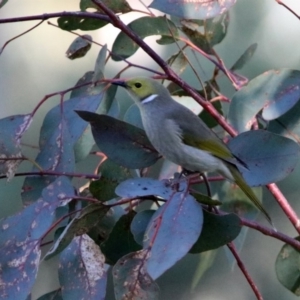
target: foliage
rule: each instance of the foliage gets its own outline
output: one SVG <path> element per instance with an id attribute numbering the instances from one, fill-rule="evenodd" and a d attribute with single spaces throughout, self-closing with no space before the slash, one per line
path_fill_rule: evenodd
<path id="1" fill-rule="evenodd" d="M 117 100 L 116 86 L 110 84 L 128 69 L 134 67 L 151 71 L 158 79 L 170 81 L 168 88 L 173 95 L 191 97 L 205 108 L 198 116 L 213 130 L 234 136 L 228 143 L 233 154 L 245 163 L 243 174 L 248 185 L 260 187 L 255 192 L 261 196 L 261 187 L 266 185 L 300 234 L 297 216 L 274 183 L 287 177 L 296 166 L 300 153 L 297 136 L 299 129 L 299 114 L 292 113 L 299 110 L 300 88 L 300 71 L 289 69 L 270 70 L 250 80 L 236 73 L 249 61 L 255 52 L 257 44 L 250 45 L 230 70 L 221 60 L 214 47 L 226 38 L 230 22 L 230 8 L 236 0 L 184 1 L 153 1 L 141 17 L 126 25 L 122 21 L 122 15 L 135 10 L 125 0 L 103 1 L 80 0 L 80 12 L 63 12 L 55 15 L 59 29 L 69 31 L 75 30 L 90 31 L 99 29 L 110 23 L 121 30 L 110 49 L 105 45 L 100 47 L 94 70 L 83 75 L 74 87 L 44 97 L 30 114 L 9 116 L 0 120 L 0 169 L 2 177 L 12 181 L 22 161 L 29 160 L 33 166 L 24 179 L 21 196 L 25 208 L 18 213 L 0 220 L 0 299 L 17 300 L 28 299 L 38 271 L 44 239 L 53 233 L 52 246 L 42 259 L 59 256 L 58 276 L 61 288 L 44 295 L 38 299 L 105 299 L 108 269 L 112 268 L 116 299 L 159 299 L 159 287 L 155 280 L 189 253 L 201 253 L 218 249 L 227 244 L 236 258 L 243 273 L 247 278 L 247 272 L 232 244 L 234 239 L 245 234 L 242 227 L 250 227 L 284 242 L 276 262 L 277 277 L 286 288 L 299 296 L 298 266 L 300 245 L 298 240 L 256 223 L 252 205 L 243 193 L 233 184 L 225 184 L 215 191 L 220 201 L 213 199 L 209 181 L 224 180 L 207 174 L 202 178 L 194 174 L 175 175 L 161 179 L 166 172 L 159 162 L 164 159 L 153 147 L 145 134 L 138 109 L 132 104 L 122 116 Z M 43 121 L 39 139 L 39 152 L 34 161 L 24 156 L 21 140 L 42 104 L 55 95 L 60 95 L 60 103 L 48 111 Z M 203 82 L 199 80 L 202 90 L 196 90 L 180 77 L 188 67 L 198 80 L 199 70 L 190 62 L 189 49 L 213 63 L 215 68 L 212 77 Z M 95 42 L 89 35 L 83 34 L 75 39 L 67 51 L 67 57 L 72 60 L 85 56 Z M 140 47 L 161 67 L 159 72 L 130 61 L 131 57 Z M 165 61 L 142 39 L 154 35 L 161 36 L 156 42 L 174 52 Z M 76 164 L 95 154 L 100 157 L 94 174 L 83 174 Z M 237 90 L 230 101 L 223 94 L 217 82 L 222 72 Z M 112 80 L 105 77 L 107 60 L 120 62 L 119 71 Z M 75 177 L 85 177 L 89 182 L 85 190 L 73 183 Z M 153 13 L 152 8 L 171 15 L 167 17 Z M 44 15 L 31 18 L 44 20 L 52 16 Z M 206 183 L 206 193 L 198 188 Z M 253 288 L 256 297 L 260 299 L 260 293 Z M 9 5 L 9 1 L 2 1 L 0 6 Z M 12 22 L 20 22 L 21 18 L 15 18 Z M 121 70 L 121 62 L 128 65 Z"/>

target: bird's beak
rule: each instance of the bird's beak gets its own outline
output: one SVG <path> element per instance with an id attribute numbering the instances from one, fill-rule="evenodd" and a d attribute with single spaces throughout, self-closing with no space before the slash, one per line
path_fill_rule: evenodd
<path id="1" fill-rule="evenodd" d="M 119 80 L 114 80 L 116 81 L 111 81 L 112 84 L 124 87 L 125 88 L 127 88 L 128 87 L 125 81 Z"/>

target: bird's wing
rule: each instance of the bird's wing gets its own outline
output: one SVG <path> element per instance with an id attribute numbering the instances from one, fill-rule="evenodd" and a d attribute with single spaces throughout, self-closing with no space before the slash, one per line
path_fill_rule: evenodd
<path id="1" fill-rule="evenodd" d="M 185 107 L 177 103 L 180 107 L 176 105 L 176 111 L 173 107 L 171 116 L 167 116 L 174 120 L 180 119 L 180 122 L 174 122 L 179 125 L 181 136 L 182 142 L 187 145 L 209 152 L 213 155 L 217 157 L 230 163 L 235 164 L 236 160 L 232 153 L 219 137 L 210 129 L 207 126 L 198 116 Z"/>

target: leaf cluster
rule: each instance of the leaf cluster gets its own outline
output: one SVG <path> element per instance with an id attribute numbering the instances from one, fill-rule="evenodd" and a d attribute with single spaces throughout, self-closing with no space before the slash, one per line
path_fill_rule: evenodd
<path id="1" fill-rule="evenodd" d="M 41 260 L 59 256 L 58 273 L 60 288 L 42 296 L 38 299 L 105 299 L 108 269 L 112 268 L 116 299 L 159 299 L 159 287 L 155 280 L 189 253 L 195 254 L 218 249 L 229 244 L 241 234 L 244 217 L 254 218 L 254 208 L 236 186 L 228 183 L 217 189 L 207 183 L 214 180 L 213 174 L 208 174 L 202 179 L 197 175 L 178 175 L 177 170 L 155 150 L 143 129 L 140 113 L 134 104 L 121 114 L 115 87 L 105 76 L 105 67 L 109 60 L 127 62 L 127 67 L 114 76 L 119 78 L 128 68 L 137 67 L 151 71 L 162 79 L 174 79 L 168 86 L 170 93 L 177 97 L 197 95 L 207 109 L 199 113 L 199 117 L 211 128 L 227 138 L 226 134 L 218 125 L 226 118 L 239 134 L 229 140 L 228 145 L 234 155 L 244 161 L 247 167 L 241 170 L 249 186 L 258 186 L 256 193 L 262 197 L 261 187 L 284 179 L 293 171 L 299 159 L 300 151 L 297 138 L 299 127 L 300 71 L 288 69 L 270 70 L 249 81 L 235 72 L 249 62 L 256 49 L 256 44 L 251 45 L 230 69 L 221 62 L 214 47 L 226 37 L 230 20 L 229 8 L 235 4 L 235 0 L 219 1 L 174 1 L 177 5 L 155 0 L 148 6 L 172 16 L 157 16 L 147 11 L 118 34 L 111 49 L 101 46 L 93 71 L 86 72 L 71 89 L 56 93 L 61 96 L 61 101 L 46 114 L 40 131 L 38 155 L 33 161 L 23 155 L 22 136 L 29 128 L 36 112 L 42 103 L 52 96 L 45 97 L 31 113 L 6 117 L 0 120 L 0 169 L 2 176 L 12 180 L 21 162 L 26 159 L 34 163 L 24 180 L 21 196 L 25 208 L 17 214 L 0 220 L 0 299 L 29 299 Z M 80 12 L 91 12 L 85 15 L 61 16 L 57 21 L 59 28 L 69 31 L 77 30 L 91 31 L 107 26 L 109 16 L 113 25 L 123 26 L 121 18 L 113 19 L 109 13 L 122 15 L 135 10 L 124 0 L 100 1 L 80 0 Z M 163 70 L 150 70 L 127 60 L 143 45 L 143 39 L 154 35 L 162 36 L 156 42 L 166 47 L 176 45 L 178 49 L 161 64 L 162 57 L 156 60 Z M 296 294 L 299 288 L 298 273 L 295 263 L 299 257 L 299 250 L 286 243 L 280 252 L 276 262 L 277 277 L 283 285 Z M 189 53 L 201 55 L 214 63 L 215 69 L 211 77 L 204 82 L 200 81 L 201 89 L 183 88 L 189 84 L 178 77 L 188 69 L 198 78 L 199 71 L 189 60 Z M 67 57 L 72 60 L 86 56 L 94 43 L 90 35 L 82 35 L 74 40 L 67 51 Z M 221 92 L 217 81 L 222 71 L 235 87 L 240 86 L 229 101 Z M 86 161 L 92 153 L 100 156 L 99 165 L 94 167 L 95 174 L 82 174 L 78 168 L 77 162 Z M 89 180 L 85 191 L 72 181 L 76 177 L 84 177 Z M 42 257 L 43 242 L 52 234 L 51 249 Z M 219 199 L 213 200 L 212 191 Z"/>

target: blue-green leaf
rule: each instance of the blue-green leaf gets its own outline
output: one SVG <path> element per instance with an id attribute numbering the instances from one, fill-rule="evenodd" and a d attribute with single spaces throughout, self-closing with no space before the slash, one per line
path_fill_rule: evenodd
<path id="1" fill-rule="evenodd" d="M 42 239 L 51 226 L 55 218 L 55 211 L 57 207 L 67 204 L 75 194 L 72 186 L 68 178 L 64 177 L 60 177 L 42 191 L 42 196 L 39 200 L 27 207 L 19 213 L 13 216 L 0 220 L 0 257 L 1 283 L 0 298 L 10 300 L 24 300 L 31 290 L 36 277 L 41 254 L 40 245 Z M 26 274 L 26 276 L 20 276 L 20 273 Z"/>
<path id="2" fill-rule="evenodd" d="M 178 36 L 178 31 L 175 25 L 171 21 L 164 17 L 143 17 L 138 19 L 137 19 L 127 25 L 129 29 L 136 33 L 139 37 L 143 39 L 148 36 L 156 35 L 160 35 L 170 37 L 170 38 Z M 127 36 L 124 32 L 120 32 L 114 42 L 112 49 L 112 59 L 116 61 L 120 61 L 129 57 L 135 53 L 138 50 L 139 46 Z M 174 39 L 169 40 L 173 42 L 174 42 Z"/>
<path id="3" fill-rule="evenodd" d="M 171 1 L 167 0 L 155 0 L 148 6 L 161 11 L 167 14 L 177 16 L 181 18 L 188 19 L 207 19 L 212 18 L 223 13 L 229 9 L 229 8 L 235 4 L 236 0 L 224 0 L 220 1 L 216 0 L 196 0 L 192 1 L 176 0 Z"/>
<path id="4" fill-rule="evenodd" d="M 218 248 L 225 245 L 233 240 L 237 237 L 240 232 L 241 228 L 240 221 L 239 217 L 235 214 L 222 215 L 217 215 L 209 213 L 206 211 L 204 211 L 204 219 L 203 228 L 200 236 L 190 251 L 190 253 L 198 253 Z"/>
<path id="5" fill-rule="evenodd" d="M 156 282 L 154 282 L 147 272 L 145 266 L 145 262 L 148 254 L 146 250 L 141 250 L 141 251 L 130 253 L 120 259 L 116 264 L 113 269 L 113 275 L 115 294 L 116 300 L 124 300 L 124 295 L 128 299 L 142 300 L 143 299 L 151 300 L 155 300 L 159 299 L 159 288 Z"/>
<path id="6" fill-rule="evenodd" d="M 125 215 L 121 216 L 119 220 L 116 223 L 114 227 L 106 241 L 101 244 L 101 249 L 106 258 L 106 261 L 110 264 L 114 264 L 123 256 L 131 252 L 133 252 L 143 249 L 134 239 L 133 235 L 130 230 L 130 225 L 133 219 L 136 214 L 133 210 Z"/>
<path id="7" fill-rule="evenodd" d="M 138 244 L 143 245 L 144 235 L 150 221 L 152 217 L 155 212 L 154 210 L 145 210 L 136 214 L 133 219 L 131 223 L 130 228 L 135 240 Z"/>
<path id="8" fill-rule="evenodd" d="M 148 225 L 145 235 L 143 248 L 149 250 L 150 254 L 146 264 L 149 275 L 155 280 L 178 261 L 185 256 L 199 237 L 202 230 L 203 218 L 202 206 L 191 196 L 184 193 L 174 193 L 168 201 L 156 211 Z"/>
<path id="9" fill-rule="evenodd" d="M 5 174 L 9 180 L 14 176 L 15 172 L 22 160 L 17 159 L 22 157 L 20 142 L 23 135 L 27 130 L 31 124 L 32 118 L 30 115 L 15 115 L 4 118 L 0 120 L 0 158 L 5 158 L 5 160 L 0 160 L 0 175 Z M 8 159 L 11 158 L 11 160 Z"/>
<path id="10" fill-rule="evenodd" d="M 257 130 L 253 131 L 249 131 L 241 134 L 231 140 L 228 145 L 233 153 L 247 164 L 247 168 L 242 168 L 240 169 L 245 179 L 250 186 L 255 186 L 264 185 L 281 180 L 290 174 L 296 166 L 300 156 L 300 146 L 292 140 L 270 132 L 262 130 Z"/>
<path id="11" fill-rule="evenodd" d="M 300 291 L 299 293 L 300 286 L 299 282 L 300 278 L 300 271 L 299 273 L 300 265 L 300 251 L 287 244 L 285 244 L 281 249 L 277 257 L 275 265 L 276 269 L 276 273 L 277 277 L 281 284 L 297 296 L 300 296 Z M 299 236 L 297 239 L 299 242 Z"/>
<path id="12" fill-rule="evenodd" d="M 119 184 L 115 191 L 116 194 L 121 197 L 127 197 L 129 198 L 149 196 L 152 195 L 159 196 L 164 199 L 168 199 L 172 195 L 173 191 L 172 187 L 166 182 L 144 177 L 145 178 L 135 178 L 126 180 Z"/>
<path id="13" fill-rule="evenodd" d="M 47 139 L 43 145 L 36 159 L 37 164 L 45 171 L 51 171 L 63 174 L 65 172 L 74 172 L 75 166 L 75 159 L 74 155 L 72 137 L 71 139 L 69 128 L 66 122 L 63 119 L 52 132 L 48 132 Z M 23 203 L 27 205 L 34 202 L 39 198 L 41 193 L 44 188 L 56 179 L 59 175 L 47 176 L 27 176 L 23 184 L 22 199 Z M 39 171 L 35 166 L 32 171 Z"/>
<path id="14" fill-rule="evenodd" d="M 80 236 L 75 237 L 71 243 L 60 255 L 59 272 L 59 279 L 62 289 L 62 293 L 63 299 L 78 299 L 101 300 L 105 300 L 107 275 L 104 255 L 101 253 L 100 249 L 88 235 L 85 234 Z"/>
<path id="15" fill-rule="evenodd" d="M 85 111 L 77 111 L 78 115 L 84 120 L 91 124 L 93 136 L 98 147 L 113 161 L 129 169 L 138 169 L 150 166 L 158 160 L 159 155 L 153 147 L 147 137 L 145 132 L 139 128 L 106 115 L 100 115 Z"/>
<path id="16" fill-rule="evenodd" d="M 235 93 L 230 106 L 228 118 L 233 127 L 239 132 L 243 132 L 249 130 L 253 123 L 253 119 L 262 109 L 262 115 L 265 120 L 272 120 L 278 118 L 292 108 L 297 103 L 300 98 L 300 90 L 299 86 L 300 78 L 300 70 L 282 69 L 280 70 L 271 70 L 264 73 L 253 79 L 244 87 Z"/>
<path id="17" fill-rule="evenodd" d="M 93 38 L 89 35 L 84 35 L 76 38 L 71 44 L 66 52 L 66 54 L 67 58 L 71 59 L 71 60 L 85 56 L 85 55 L 90 49 L 92 45 L 91 43 L 92 39 Z"/>

